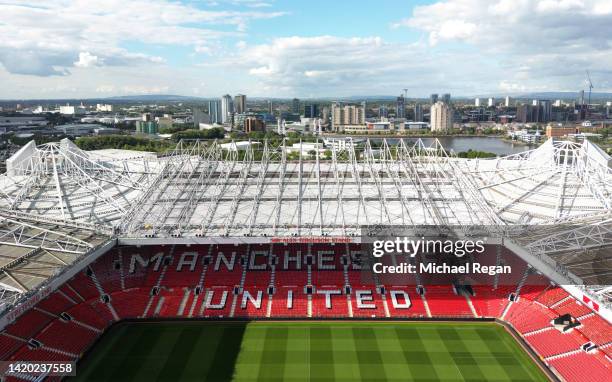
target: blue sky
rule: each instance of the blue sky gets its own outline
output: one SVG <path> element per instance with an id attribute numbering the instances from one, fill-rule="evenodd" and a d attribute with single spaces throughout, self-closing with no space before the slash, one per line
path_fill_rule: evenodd
<path id="1" fill-rule="evenodd" d="M 159 93 L 215 97 L 225 93 L 267 97 L 326 97 L 358 95 L 396 95 L 406 87 L 410 96 L 424 96 L 433 92 L 449 92 L 456 95 L 509 94 L 531 91 L 575 91 L 584 88 L 585 71 L 590 70 L 596 91 L 610 91 L 612 87 L 612 2 L 608 0 L 467 0 L 411 1 L 387 0 L 371 1 L 221 0 L 199 1 L 149 0 L 108 0 L 99 10 L 89 1 L 48 0 L 44 3 L 34 0 L 0 1 L 0 98 L 80 98 Z"/>

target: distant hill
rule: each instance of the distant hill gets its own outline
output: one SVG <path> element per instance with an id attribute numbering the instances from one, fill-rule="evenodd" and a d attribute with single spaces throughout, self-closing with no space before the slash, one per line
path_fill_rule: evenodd
<path id="1" fill-rule="evenodd" d="M 145 94 L 141 95 L 130 95 L 120 96 L 88 98 L 54 99 L 29 99 L 25 100 L 15 99 L 0 99 L 0 104 L 8 104 L 14 102 L 19 102 L 26 105 L 33 105 L 42 103 L 71 104 L 77 104 L 83 101 L 90 103 L 103 102 L 116 103 L 127 102 L 125 103 L 138 102 L 148 103 L 163 102 L 201 102 L 212 99 L 219 99 L 212 97 L 203 97 L 187 96 L 168 94 Z M 493 97 L 497 99 L 503 99 L 506 95 L 516 99 L 547 99 L 554 100 L 558 99 L 567 100 L 574 100 L 578 98 L 578 92 L 527 92 L 521 93 L 492 94 L 462 95 L 451 94 L 452 100 L 469 100 L 477 97 L 482 98 Z M 391 103 L 395 102 L 397 96 L 387 95 L 370 95 L 364 96 L 355 95 L 351 96 L 344 96 L 334 97 L 330 96 L 312 97 L 304 97 L 300 98 L 302 102 L 328 102 L 332 101 L 355 102 L 380 102 Z M 608 92 L 595 92 L 591 94 L 591 100 L 600 102 L 612 100 L 612 93 Z M 287 97 L 255 97 L 247 97 L 253 101 L 258 101 L 287 102 L 293 98 Z M 424 97 L 419 97 L 408 94 L 408 100 L 428 100 L 430 96 Z M 585 98 L 588 97 L 588 92 L 585 92 Z"/>
<path id="2" fill-rule="evenodd" d="M 188 96 L 175 95 L 157 94 L 152 94 L 150 95 L 141 95 L 119 96 L 107 97 L 106 100 L 113 101 L 128 101 L 132 102 L 143 101 L 149 102 L 162 101 L 181 101 L 200 100 L 204 99 L 200 97 Z"/>
<path id="3" fill-rule="evenodd" d="M 95 103 L 100 102 L 118 103 L 123 102 L 174 102 L 199 101 L 205 100 L 205 98 L 190 96 L 154 94 L 150 95 L 141 95 L 119 96 L 106 97 L 84 98 L 72 98 L 40 99 L 28 99 L 24 100 L 18 99 L 0 99 L 0 103 L 19 102 L 28 105 L 41 103 L 74 104 L 78 104 L 81 102 Z"/>
<path id="4" fill-rule="evenodd" d="M 494 94 L 476 95 L 470 98 L 478 97 L 483 98 L 490 97 L 503 98 L 507 95 L 513 98 L 538 99 L 547 99 L 554 100 L 558 99 L 565 100 L 576 100 L 579 96 L 579 92 L 526 92 L 524 93 Z M 612 93 L 604 92 L 593 92 L 591 95 L 591 100 L 612 100 Z M 588 98 L 588 90 L 585 93 L 585 98 Z"/>
<path id="5" fill-rule="evenodd" d="M 522 95 L 521 97 L 531 98 L 548 99 L 576 99 L 580 96 L 578 92 L 535 92 Z M 602 93 L 594 92 L 591 95 L 591 100 L 608 100 L 612 99 L 612 93 L 600 92 Z M 585 98 L 589 97 L 588 96 L 588 91 L 585 91 Z"/>

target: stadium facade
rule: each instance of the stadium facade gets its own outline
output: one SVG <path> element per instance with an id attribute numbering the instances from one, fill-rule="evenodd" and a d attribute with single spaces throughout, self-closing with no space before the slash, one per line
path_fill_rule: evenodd
<path id="1" fill-rule="evenodd" d="M 602 313 L 609 319 L 611 254 L 598 250 L 612 244 L 612 163 L 610 157 L 594 144 L 548 141 L 535 150 L 493 159 L 461 159 L 447 153 L 436 139 L 430 144 L 400 140 L 394 145 L 385 140 L 376 148 L 368 141 L 362 148 L 350 144 L 323 154 L 319 149 L 308 155 L 300 151 L 299 159 L 288 160 L 289 148 L 266 143 L 249 145 L 246 151 L 224 150 L 220 144 L 197 141 L 181 142 L 172 154 L 161 156 L 125 150 L 82 151 L 69 140 L 38 146 L 31 142 L 7 160 L 7 172 L 0 177 L 0 218 L 2 222 L 2 272 L 0 279 L 3 307 L 8 308 L 22 293 L 33 294 L 37 288 L 75 262 L 85 265 L 97 248 L 113 241 L 132 245 L 166 244 L 200 244 L 229 242 L 262 243 L 281 237 L 347 237 L 359 242 L 364 226 L 413 226 L 432 225 L 454 227 L 478 226 L 508 234 L 517 227 L 538 226 L 537 230 L 525 230 L 506 242 L 544 273 L 558 275 L 557 284 L 566 285 L 578 299 L 583 294 L 600 303 Z"/>
<path id="2" fill-rule="evenodd" d="M 186 287 L 202 288 L 204 273 L 209 264 L 231 263 L 224 255 L 239 248 L 245 253 L 243 273 L 230 273 L 225 294 L 241 295 L 245 310 L 249 301 L 260 301 L 265 290 L 245 290 L 246 268 L 256 269 L 252 249 L 268 250 L 272 259 L 276 242 L 286 246 L 307 244 L 302 253 L 314 252 L 317 243 L 328 243 L 348 285 L 352 285 L 350 246 L 366 241 L 372 227 L 376 230 L 400 227 L 417 232 L 426 225 L 461 237 L 490 236 L 489 244 L 504 248 L 528 264 L 516 293 L 529 275 L 545 275 L 555 286 L 559 299 L 546 306 L 552 308 L 571 299 L 580 301 L 605 320 L 612 323 L 612 249 L 612 159 L 594 144 L 550 140 L 533 150 L 509 156 L 487 159 L 462 159 L 446 151 L 437 140 L 425 141 L 387 140 L 305 151 L 300 147 L 297 158 L 285 143 L 252 142 L 243 150 L 226 149 L 217 142 L 183 141 L 167 156 L 123 150 L 83 151 L 68 140 L 37 146 L 32 141 L 6 161 L 7 172 L 0 177 L 0 310 L 0 329 L 4 329 L 31 309 L 50 313 L 39 305 L 60 294 L 73 303 L 87 293 L 58 289 L 69 282 L 89 275 L 101 302 L 110 305 L 109 321 L 132 316 L 116 312 L 104 290 L 116 290 L 117 302 L 125 297 L 124 266 L 131 275 L 139 264 L 148 272 L 152 263 L 156 271 L 145 284 L 141 317 L 147 317 L 155 300 L 167 267 L 164 258 L 173 256 L 175 248 L 195 248 L 207 254 L 202 277 L 173 275 Z M 384 316 L 393 318 L 392 309 L 403 303 L 384 297 Z M 185 264 L 193 270 L 197 261 L 182 251 L 176 272 Z M 406 291 L 385 291 L 377 281 L 369 283 L 382 297 Z M 204 313 L 215 297 L 210 289 L 201 308 Z M 186 294 L 180 303 L 181 313 L 194 296 Z M 310 263 L 302 286 L 312 285 Z M 490 316 L 504 318 L 510 306 Z M 122 248 L 144 248 L 135 252 L 123 255 Z M 313 316 L 311 295 L 305 316 Z M 273 275 L 268 293 L 272 297 L 275 288 Z M 228 314 L 234 315 L 236 297 Z M 266 317 L 273 317 L 271 302 Z M 474 317 L 480 316 L 476 308 L 471 307 Z M 275 263 L 268 262 L 274 276 Z M 25 339 L 8 333 L 17 341 Z M 37 348 L 39 340 L 28 345 Z"/>

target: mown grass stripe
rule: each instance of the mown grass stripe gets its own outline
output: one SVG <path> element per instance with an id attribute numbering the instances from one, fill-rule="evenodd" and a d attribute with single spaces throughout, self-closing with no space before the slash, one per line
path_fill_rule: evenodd
<path id="1" fill-rule="evenodd" d="M 242 342 L 246 328 L 246 324 L 238 324 L 221 327 L 222 332 L 212 361 L 204 380 L 210 382 L 226 382 L 232 380 L 235 368 L 236 360 L 240 351 Z"/>
<path id="2" fill-rule="evenodd" d="M 201 330 L 201 331 L 197 341 L 194 345 L 192 353 L 188 355 L 188 359 L 184 369 L 179 377 L 183 380 L 189 380 L 194 381 L 202 380 L 202 376 L 207 375 L 210 368 L 214 367 L 213 363 L 217 348 L 222 335 L 223 331 L 219 330 Z"/>
<path id="3" fill-rule="evenodd" d="M 509 357 L 512 354 L 511 361 L 505 360 L 503 364 L 514 365 L 516 366 L 507 371 L 510 380 L 523 382 L 526 381 L 543 380 L 547 381 L 548 379 L 543 374 L 539 367 L 531 358 L 518 342 L 502 327 L 495 327 L 498 338 L 497 344 L 503 344 L 505 349 L 508 350 L 504 353 Z M 498 350 L 501 350 L 498 345 Z"/>
<path id="4" fill-rule="evenodd" d="M 311 381 L 327 381 L 335 377 L 334 364 L 334 356 L 331 339 L 332 337 L 330 327 L 311 327 L 309 331 L 309 346 L 310 378 Z"/>
<path id="5" fill-rule="evenodd" d="M 258 376 L 258 381 L 282 381 L 284 378 L 286 352 L 286 348 L 288 333 L 288 328 L 284 327 L 281 327 L 276 329 L 272 328 L 265 329 L 265 339 L 261 351 L 260 366 Z"/>
<path id="6" fill-rule="evenodd" d="M 317 381 L 392 381 L 421 382 L 474 380 L 503 382 L 516 381 L 547 381 L 544 375 L 515 341 L 503 328 L 492 324 L 369 322 L 257 322 L 249 323 L 211 321 L 197 322 L 138 323 L 118 326 L 103 337 L 98 346 L 78 367 L 76 381 L 140 381 L 171 380 L 224 382 L 232 380 L 241 382 L 280 381 L 296 382 Z"/>
<path id="7" fill-rule="evenodd" d="M 119 381 L 140 380 L 138 376 L 142 368 L 146 368 L 150 362 L 156 362 L 156 360 L 148 357 L 150 355 L 149 351 L 154 347 L 161 337 L 158 329 L 147 325 L 141 332 L 136 341 L 129 346 L 122 361 L 107 380 L 108 381 Z"/>
<path id="8" fill-rule="evenodd" d="M 438 333 L 443 340 L 454 363 L 459 370 L 463 379 L 466 381 L 471 382 L 486 381 L 487 379 L 480 368 L 478 364 L 487 364 L 492 362 L 492 358 L 487 359 L 483 358 L 475 359 L 471 351 L 466 347 L 463 336 L 454 328 L 439 328 Z M 474 349 L 478 352 L 479 348 Z"/>
<path id="9" fill-rule="evenodd" d="M 194 345 L 198 341 L 201 331 L 194 327 L 187 326 L 177 336 L 173 346 L 171 348 L 170 356 L 167 357 L 158 375 L 157 380 L 158 382 L 165 381 L 172 381 L 181 380 L 176 376 L 181 376 L 189 359 L 189 355 L 193 352 Z"/>
<path id="10" fill-rule="evenodd" d="M 439 380 L 436 370 L 433 366 L 433 362 L 425 348 L 423 341 L 417 327 L 400 326 L 395 329 L 395 331 L 402 349 L 403 355 L 406 362 L 409 366 L 410 372 L 414 381 L 419 381 L 423 382 L 431 380 Z"/>
<path id="11" fill-rule="evenodd" d="M 356 350 L 359 366 L 362 381 L 377 381 L 386 380 L 386 372 L 382 365 L 383 360 L 380 354 L 373 327 L 361 327 L 357 326 L 352 329 L 356 346 Z"/>

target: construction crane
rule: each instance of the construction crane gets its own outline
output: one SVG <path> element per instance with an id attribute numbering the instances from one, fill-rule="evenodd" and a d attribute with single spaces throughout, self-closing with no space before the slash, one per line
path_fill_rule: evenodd
<path id="1" fill-rule="evenodd" d="M 591 80 L 589 71 L 587 69 L 586 73 L 587 77 L 587 81 L 586 82 L 589 88 L 588 99 L 588 104 L 586 105 L 590 105 L 591 101 L 591 94 L 593 87 L 592 81 Z M 588 106 L 587 107 L 588 109 Z"/>

